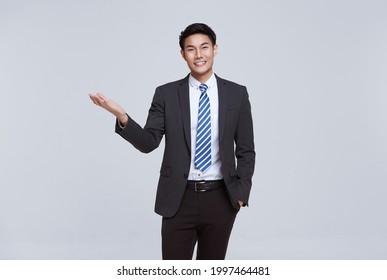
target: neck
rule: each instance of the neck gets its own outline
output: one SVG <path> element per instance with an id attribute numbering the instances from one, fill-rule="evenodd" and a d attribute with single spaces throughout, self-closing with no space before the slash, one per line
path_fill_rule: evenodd
<path id="1" fill-rule="evenodd" d="M 194 73 L 191 72 L 191 74 L 195 79 L 201 83 L 203 83 L 207 82 L 212 75 L 213 74 L 213 70 L 212 69 L 207 72 L 202 74 Z"/>

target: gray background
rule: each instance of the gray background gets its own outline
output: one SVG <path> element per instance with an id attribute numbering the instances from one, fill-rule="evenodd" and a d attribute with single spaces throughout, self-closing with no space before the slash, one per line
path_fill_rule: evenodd
<path id="1" fill-rule="evenodd" d="M 114 133 L 114 118 L 90 102 L 88 93 L 100 91 L 122 104 L 133 118 L 143 125 L 156 86 L 185 76 L 189 70 L 179 54 L 178 35 L 191 22 L 207 22 L 218 34 L 219 53 L 214 63 L 217 75 L 247 85 L 253 109 L 257 157 L 256 170 L 249 208 L 240 210 L 228 250 L 228 259 L 385 259 L 387 255 L 386 195 L 387 177 L 387 52 L 387 1 L 362 1 L 155 1 L 0 1 L 0 259 L 161 259 L 160 238 L 161 218 L 152 212 L 163 147 L 147 155 L 140 153 Z"/>

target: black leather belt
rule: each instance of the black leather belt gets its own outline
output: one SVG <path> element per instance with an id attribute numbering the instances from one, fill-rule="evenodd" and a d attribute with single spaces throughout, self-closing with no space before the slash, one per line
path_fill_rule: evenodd
<path id="1" fill-rule="evenodd" d="M 200 181 L 193 181 L 189 180 L 187 183 L 187 189 L 190 189 L 195 191 L 196 192 L 203 192 L 210 191 L 221 188 L 225 186 L 223 180 L 214 180 L 204 181 L 206 180 Z"/>

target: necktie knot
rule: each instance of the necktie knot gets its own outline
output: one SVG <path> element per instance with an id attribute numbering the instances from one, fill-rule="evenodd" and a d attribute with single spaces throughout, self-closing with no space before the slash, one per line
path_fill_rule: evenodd
<path id="1" fill-rule="evenodd" d="M 200 89 L 202 94 L 206 93 L 207 92 L 208 86 L 206 84 L 202 84 L 199 86 L 199 90 Z"/>

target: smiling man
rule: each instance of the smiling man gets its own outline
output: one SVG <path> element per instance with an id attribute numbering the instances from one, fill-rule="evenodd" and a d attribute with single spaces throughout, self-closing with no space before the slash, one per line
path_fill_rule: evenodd
<path id="1" fill-rule="evenodd" d="M 162 251 L 163 259 L 192 259 L 194 248 L 197 243 L 197 252 L 196 259 L 224 259 L 235 218 L 240 208 L 248 203 L 255 163 L 253 128 L 250 104 L 246 87 L 223 79 L 214 74 L 213 65 L 218 49 L 215 32 L 208 25 L 196 23 L 189 26 L 180 34 L 179 41 L 182 56 L 190 69 L 190 74 L 184 79 L 161 86 L 157 88 L 149 111 L 147 122 L 143 128 L 132 119 L 121 106 L 99 93 L 89 95 L 93 102 L 116 116 L 116 132 L 142 152 L 147 153 L 158 147 L 161 140 L 165 135 L 165 148 L 158 185 L 155 207 L 155 212 L 162 216 Z"/>

